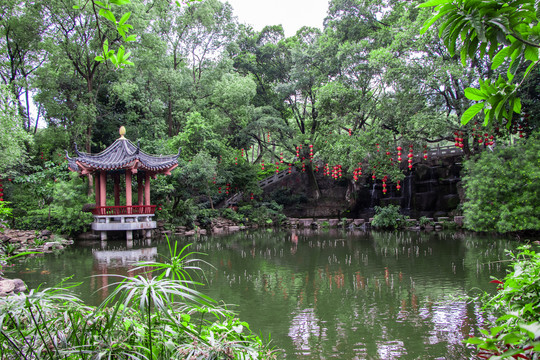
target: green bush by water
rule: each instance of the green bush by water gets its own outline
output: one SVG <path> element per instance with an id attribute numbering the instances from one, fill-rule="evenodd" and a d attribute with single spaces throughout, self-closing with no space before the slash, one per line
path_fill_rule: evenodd
<path id="1" fill-rule="evenodd" d="M 464 205 L 465 226 L 469 229 L 475 231 L 496 231 L 500 233 L 531 230 L 540 230 L 540 133 L 536 132 L 527 139 L 520 139 L 516 144 L 503 148 L 499 147 L 493 151 L 483 151 L 478 158 L 470 160 L 465 163 L 465 169 L 466 175 L 463 179 L 465 186 L 467 200 Z"/>
<path id="2" fill-rule="evenodd" d="M 482 335 L 465 340 L 465 344 L 474 345 L 478 350 L 478 357 L 495 360 L 508 358 L 539 359 L 540 353 L 540 254 L 532 250 L 530 246 L 523 246 L 518 255 L 508 252 L 512 262 L 511 270 L 502 281 L 495 279 L 491 282 L 497 284 L 498 290 L 495 295 L 484 294 L 479 298 L 483 303 L 483 310 L 497 317 L 490 325 L 489 329 L 479 329 Z"/>
<path id="3" fill-rule="evenodd" d="M 371 223 L 373 227 L 380 229 L 397 229 L 401 227 L 405 224 L 406 217 L 400 213 L 400 207 L 396 205 L 389 205 L 385 207 L 375 206 L 375 214 Z"/>

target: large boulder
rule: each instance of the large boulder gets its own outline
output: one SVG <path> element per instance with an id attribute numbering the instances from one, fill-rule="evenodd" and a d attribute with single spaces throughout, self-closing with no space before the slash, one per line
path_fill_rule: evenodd
<path id="1" fill-rule="evenodd" d="M 6 279 L 0 278 L 0 296 L 5 296 L 18 293 L 23 292 L 27 290 L 27 288 L 24 282 L 20 279 Z"/>

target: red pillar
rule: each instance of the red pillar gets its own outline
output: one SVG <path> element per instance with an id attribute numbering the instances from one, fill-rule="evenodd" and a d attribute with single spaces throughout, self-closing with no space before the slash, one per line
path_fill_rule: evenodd
<path id="1" fill-rule="evenodd" d="M 145 184 L 144 195 L 145 205 L 151 205 L 150 198 L 150 174 L 151 173 L 147 172 L 145 174 L 145 181 L 144 186 Z"/>
<path id="2" fill-rule="evenodd" d="M 100 206 L 106 206 L 106 171 L 100 171 Z"/>
<path id="3" fill-rule="evenodd" d="M 95 193 L 95 199 L 96 207 L 97 207 L 101 206 L 100 201 L 101 200 L 100 195 L 100 177 L 99 173 L 95 173 L 94 177 Z"/>
<path id="4" fill-rule="evenodd" d="M 132 174 L 130 169 L 126 169 L 126 206 L 130 207 L 131 205 L 132 207 Z M 128 208 L 128 209 L 127 213 L 130 214 L 131 212 L 131 208 Z"/>
<path id="5" fill-rule="evenodd" d="M 120 193 L 119 195 L 120 190 L 120 186 L 119 182 L 120 182 L 119 174 L 115 174 L 113 175 L 114 179 L 114 204 L 115 206 L 119 206 L 120 204 Z"/>
<path id="6" fill-rule="evenodd" d="M 144 182 L 143 174 L 140 172 L 138 172 L 137 175 L 137 181 L 138 187 L 137 191 L 138 197 L 138 205 L 144 205 L 144 187 L 143 180 Z"/>

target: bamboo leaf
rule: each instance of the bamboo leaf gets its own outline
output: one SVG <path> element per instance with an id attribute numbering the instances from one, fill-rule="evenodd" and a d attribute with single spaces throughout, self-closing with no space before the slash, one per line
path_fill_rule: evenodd
<path id="1" fill-rule="evenodd" d="M 513 109 L 514 112 L 518 114 L 521 113 L 521 103 L 520 98 L 516 97 L 514 100 Z"/>
<path id="2" fill-rule="evenodd" d="M 485 102 L 481 102 L 473 105 L 466 110 L 463 114 L 461 118 L 461 123 L 462 125 L 466 125 L 474 116 L 484 108 L 485 104 Z"/>
<path id="3" fill-rule="evenodd" d="M 469 87 L 465 89 L 465 95 L 468 99 L 476 101 L 482 100 L 486 100 L 487 97 L 485 93 L 478 89 Z"/>
<path id="4" fill-rule="evenodd" d="M 491 69 L 495 70 L 496 69 L 502 64 L 508 55 L 508 53 L 510 48 L 509 47 L 505 47 L 496 54 L 493 58 L 492 62 Z"/>
<path id="5" fill-rule="evenodd" d="M 109 20 L 115 24 L 116 24 L 116 19 L 114 15 L 110 10 L 104 9 L 100 9 L 99 11 L 99 15 Z"/>
<path id="6" fill-rule="evenodd" d="M 531 61 L 534 62 L 538 61 L 539 59 L 538 48 L 537 48 L 527 45 L 525 48 L 524 54 L 526 59 Z"/>
<path id="7" fill-rule="evenodd" d="M 430 0 L 426 2 L 419 5 L 418 7 L 430 7 L 437 6 L 442 4 L 447 3 L 450 1 L 448 0 Z"/>
<path id="8" fill-rule="evenodd" d="M 120 26 L 121 25 L 125 23 L 130 17 L 131 16 L 131 12 L 128 12 L 124 14 L 123 15 L 119 21 Z"/>
<path id="9" fill-rule="evenodd" d="M 440 11 L 439 13 L 432 17 L 427 21 L 424 24 L 420 32 L 420 34 L 424 34 L 437 20 L 446 14 L 446 12 L 442 12 Z"/>

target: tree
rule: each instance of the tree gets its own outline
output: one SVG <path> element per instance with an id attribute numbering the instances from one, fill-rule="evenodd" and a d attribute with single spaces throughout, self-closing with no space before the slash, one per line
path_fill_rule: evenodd
<path id="1" fill-rule="evenodd" d="M 47 59 L 47 53 L 44 48 L 44 41 L 45 33 L 49 25 L 44 16 L 43 5 L 39 2 L 29 2 L 14 0 L 5 0 L 0 5 L 0 77 L 3 83 L 9 85 L 17 104 L 19 113 L 25 120 L 23 126 L 28 132 L 34 124 L 34 133 L 37 129 L 40 114 L 38 110 L 35 119 L 32 119 L 31 104 L 32 80 L 35 76 L 35 72 Z"/>
<path id="2" fill-rule="evenodd" d="M 0 176 L 4 176 L 6 171 L 17 164 L 23 161 L 26 153 L 26 144 L 32 142 L 32 137 L 24 130 L 23 121 L 18 112 L 17 102 L 7 85 L 0 85 Z"/>
<path id="3" fill-rule="evenodd" d="M 464 179 L 467 201 L 464 205 L 465 225 L 470 229 L 476 231 L 496 231 L 500 233 L 540 229 L 540 184 L 538 180 L 540 176 L 540 134 L 536 133 L 527 139 L 522 139 L 512 146 L 498 149 L 494 152 L 488 151 L 481 153 L 477 159 L 466 162 Z"/>
<path id="4" fill-rule="evenodd" d="M 444 41 L 452 56 L 459 51 L 463 66 L 487 55 L 491 62 L 490 71 L 503 68 L 507 71 L 493 80 L 488 76 L 478 77 L 478 88 L 468 87 L 465 93 L 467 98 L 479 102 L 471 106 L 461 117 L 462 124 L 466 124 L 483 109 L 485 125 L 496 122 L 510 127 L 514 113 L 521 113 L 521 102 L 517 94 L 518 89 L 539 61 L 540 35 L 536 3 L 532 0 L 490 0 L 486 1 L 464 0 L 431 0 L 419 6 L 424 7 L 435 7 L 435 14 L 424 24 L 423 33 L 440 19 L 439 35 Z M 526 66 L 525 72 L 520 73 L 521 66 Z"/>

